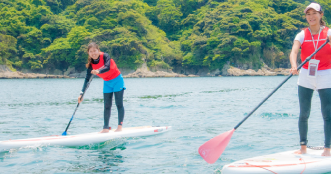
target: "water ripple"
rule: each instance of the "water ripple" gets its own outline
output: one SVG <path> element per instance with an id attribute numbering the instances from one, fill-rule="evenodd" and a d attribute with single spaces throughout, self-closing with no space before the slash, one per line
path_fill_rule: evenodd
<path id="1" fill-rule="evenodd" d="M 124 94 L 124 102 L 125 112 L 124 127 L 133 127 L 150 125 L 159 126 L 170 125 L 174 128 L 168 133 L 155 136 L 119 139 L 103 143 L 77 147 L 45 146 L 28 147 L 4 152 L 0 152 L 0 173 L 129 173 L 220 173 L 224 165 L 241 159 L 299 148 L 299 138 L 297 125 L 299 109 L 296 81 L 298 77 L 293 77 L 236 130 L 229 144 L 220 159 L 213 164 L 206 163 L 197 152 L 199 146 L 216 136 L 232 129 L 282 81 L 285 77 L 217 77 L 215 78 L 169 78 L 125 79 L 127 89 Z M 1 127 L 0 140 L 30 138 L 61 134 L 67 125 L 77 104 L 77 98 L 82 87 L 83 79 L 15 79 L 13 80 L 0 80 L 0 90 L 0 123 Z M 86 94 L 83 102 L 79 107 L 68 131 L 71 135 L 92 132 L 101 131 L 103 124 L 103 96 L 102 91 L 103 81 L 99 79 L 94 79 Z M 319 94 L 315 92 L 313 96 L 311 116 L 309 123 L 309 141 L 313 146 L 323 145 L 324 140 L 323 129 L 323 121 L 320 111 Z M 111 111 L 110 127 L 117 128 L 117 110 L 114 104 Z"/>

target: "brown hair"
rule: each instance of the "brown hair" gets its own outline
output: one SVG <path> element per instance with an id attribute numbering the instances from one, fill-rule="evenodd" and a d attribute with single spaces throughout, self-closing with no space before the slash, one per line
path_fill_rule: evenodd
<path id="1" fill-rule="evenodd" d="M 321 24 L 319 25 L 326 26 L 325 20 L 324 22 L 322 18 L 321 17 L 320 23 Z M 319 12 L 322 14 L 323 12 L 324 11 Z"/>
<path id="2" fill-rule="evenodd" d="M 88 44 L 87 52 L 88 54 L 88 63 L 86 64 L 86 68 L 90 68 L 89 67 L 91 64 L 92 59 L 89 55 L 89 51 L 91 48 L 95 48 L 99 50 L 100 52 L 99 46 L 94 42 L 92 42 Z"/>

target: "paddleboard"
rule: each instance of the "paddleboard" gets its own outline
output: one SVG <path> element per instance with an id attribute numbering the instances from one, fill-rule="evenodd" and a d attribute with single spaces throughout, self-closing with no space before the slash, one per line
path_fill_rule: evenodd
<path id="1" fill-rule="evenodd" d="M 331 172 L 331 157 L 327 157 L 321 156 L 323 148 L 316 148 L 314 149 L 307 149 L 307 154 L 294 154 L 295 151 L 290 151 L 273 154 L 255 157 L 238 161 L 224 166 L 222 170 L 222 174 L 272 174 L 270 173 L 279 174 L 314 174 Z"/>
<path id="2" fill-rule="evenodd" d="M 56 145 L 63 146 L 79 146 L 90 145 L 90 144 L 106 142 L 106 141 L 118 138 L 137 137 L 143 136 L 147 136 L 159 134 L 171 130 L 171 126 L 160 127 L 145 126 L 141 127 L 123 128 L 121 132 L 113 132 L 116 130 L 112 130 L 108 133 L 100 133 L 98 132 L 82 134 L 65 136 L 59 135 L 43 137 L 38 138 L 22 139 L 12 140 L 0 141 L 0 151 L 9 151 L 7 150 L 28 146 Z"/>

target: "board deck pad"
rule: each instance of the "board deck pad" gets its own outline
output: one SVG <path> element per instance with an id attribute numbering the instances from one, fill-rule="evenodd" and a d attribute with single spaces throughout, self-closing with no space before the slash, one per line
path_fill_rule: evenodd
<path id="1" fill-rule="evenodd" d="M 301 174 L 299 173 L 308 174 L 315 174 L 322 173 L 331 172 L 331 157 L 320 156 L 324 150 L 307 149 L 307 154 L 295 154 L 294 151 L 290 151 L 267 155 L 250 158 L 238 161 L 224 166 L 222 170 L 222 174 L 268 174 L 274 173 L 281 174 Z"/>
<path id="2" fill-rule="evenodd" d="M 24 139 L 10 140 L 0 141 L 0 152 L 27 146 L 55 145 L 66 146 L 82 146 L 105 142 L 113 139 L 120 138 L 147 136 L 159 134 L 167 131 L 171 130 L 171 126 L 156 127 L 148 126 L 144 126 L 140 127 L 123 128 L 121 132 L 115 132 L 115 130 L 110 130 L 109 133 L 101 133 L 97 132 L 74 135 L 63 136 L 59 135 L 50 136 L 35 138 Z"/>

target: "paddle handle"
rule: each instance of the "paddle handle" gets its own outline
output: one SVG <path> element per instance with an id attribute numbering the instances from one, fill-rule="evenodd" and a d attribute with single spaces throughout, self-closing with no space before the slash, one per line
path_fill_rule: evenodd
<path id="1" fill-rule="evenodd" d="M 259 107 L 275 93 L 279 88 L 293 76 L 292 72 L 288 77 L 273 90 L 265 99 L 264 97 L 264 100 L 258 104 L 259 105 L 255 107 L 244 119 L 233 128 L 236 129 L 245 121 L 256 111 Z M 329 39 L 327 39 L 325 43 L 324 43 L 313 53 L 303 62 L 298 66 L 297 70 L 301 69 L 301 67 L 309 61 L 313 56 L 329 42 Z"/>
<path id="2" fill-rule="evenodd" d="M 80 104 L 81 103 L 77 103 L 77 105 L 71 118 L 63 134 L 66 132 L 67 132 L 68 129 L 70 125 L 72 120 L 73 120 L 75 114 Z M 95 75 L 92 75 L 89 80 L 89 82 L 88 82 L 86 87 L 82 94 L 81 99 L 83 99 L 84 95 L 88 88 L 94 76 Z"/>

